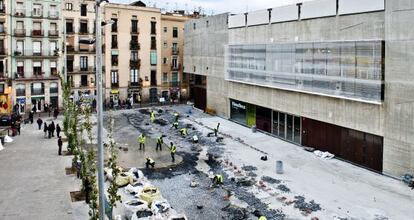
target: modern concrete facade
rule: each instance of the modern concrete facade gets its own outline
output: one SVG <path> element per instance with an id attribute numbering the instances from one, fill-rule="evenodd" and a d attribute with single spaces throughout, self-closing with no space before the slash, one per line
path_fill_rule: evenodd
<path id="1" fill-rule="evenodd" d="M 30 110 L 35 106 L 37 111 L 43 111 L 45 102 L 55 107 L 59 107 L 61 102 L 60 95 L 60 85 L 58 75 L 62 66 L 59 61 L 59 56 L 61 49 L 62 40 L 61 35 L 61 1 L 53 0 L 24 0 L 26 1 L 19 0 L 17 1 L 9 1 L 10 20 L 8 29 L 10 30 L 10 46 L 11 50 L 10 59 L 8 63 L 8 68 L 13 79 L 12 92 L 13 102 L 19 105 L 18 111 L 22 112 L 26 112 Z"/>
<path id="2" fill-rule="evenodd" d="M 64 28 L 66 29 L 67 67 L 68 81 L 72 83 L 73 96 L 76 100 L 84 94 L 92 95 L 92 97 L 96 94 L 95 81 L 95 45 L 91 45 L 78 43 L 83 40 L 95 39 L 95 0 L 64 0 L 62 3 L 63 20 Z M 61 61 L 64 61 L 63 56 Z"/>
<path id="3" fill-rule="evenodd" d="M 405 28 L 411 24 L 413 14 L 409 9 L 414 4 L 413 0 L 399 1 L 382 1 L 372 0 L 369 5 L 353 1 L 349 2 L 325 0 L 318 0 L 297 5 L 287 6 L 232 16 L 219 15 L 186 22 L 184 64 L 186 73 L 202 76 L 206 76 L 207 109 L 227 118 L 232 118 L 232 106 L 243 108 L 249 116 L 249 105 L 254 107 L 254 115 L 269 114 L 270 127 L 261 129 L 280 137 L 280 131 L 274 132 L 280 125 L 283 117 L 283 124 L 292 123 L 300 139 L 288 139 L 285 133 L 289 128 L 284 128 L 283 132 L 284 138 L 303 146 L 308 146 L 323 150 L 333 150 L 340 157 L 362 166 L 370 168 L 382 173 L 398 177 L 405 173 L 414 173 L 414 163 L 413 128 L 414 124 L 413 103 L 409 97 L 414 87 L 410 80 L 413 54 L 409 50 L 413 32 Z M 229 71 L 233 69 L 229 54 L 233 45 L 252 48 L 262 44 L 269 48 L 295 44 L 297 48 L 307 43 L 314 45 L 336 43 L 343 45 L 350 43 L 356 44 L 355 58 L 360 66 L 363 59 L 358 58 L 358 44 L 374 40 L 381 53 L 380 58 L 384 61 L 374 64 L 381 66 L 377 73 L 381 77 L 377 79 L 365 78 L 362 83 L 382 85 L 375 90 L 381 94 L 374 101 L 348 97 L 340 94 L 332 95 L 325 92 L 309 92 L 301 87 L 297 89 L 287 89 L 283 86 L 268 85 L 252 83 L 252 78 L 234 80 Z M 318 49 L 313 48 L 313 74 L 316 74 Z M 329 81 L 341 80 L 325 74 L 311 77 Z M 356 77 L 353 81 L 353 88 L 357 88 L 360 72 L 357 68 Z M 261 115 L 253 121 L 259 126 L 265 119 Z M 269 65 L 277 66 L 278 58 L 273 61 L 265 63 L 268 72 Z M 341 56 L 334 59 L 343 64 L 350 61 Z M 343 89 L 346 83 L 337 83 L 333 89 Z M 260 66 L 246 72 L 261 73 Z M 298 61 L 292 63 L 291 69 L 297 70 Z M 252 65 L 252 59 L 248 58 L 244 63 L 248 62 Z M 251 125 L 248 116 L 246 125 Z M 340 135 L 332 138 L 331 133 Z M 364 84 L 361 89 L 369 88 Z M 295 49 L 297 55 L 301 50 Z M 339 77 L 344 76 L 341 70 Z M 361 146 L 353 149 L 353 145 Z M 334 53 L 328 49 L 328 53 Z"/>
<path id="4" fill-rule="evenodd" d="M 169 13 L 161 15 L 161 39 L 162 43 L 161 54 L 162 57 L 161 62 L 162 67 L 161 70 L 161 96 L 167 100 L 172 99 L 176 100 L 181 99 L 186 99 L 188 94 L 188 77 L 183 74 L 183 65 L 184 39 L 184 27 L 185 21 L 189 20 L 189 17 L 182 14 L 174 13 Z"/>

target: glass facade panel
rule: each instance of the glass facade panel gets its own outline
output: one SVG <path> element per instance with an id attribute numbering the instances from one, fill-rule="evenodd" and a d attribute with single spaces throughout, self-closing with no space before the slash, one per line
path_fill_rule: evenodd
<path id="1" fill-rule="evenodd" d="M 272 134 L 273 134 L 277 136 L 278 136 L 279 124 L 279 112 L 275 111 L 273 111 L 273 123 Z"/>
<path id="2" fill-rule="evenodd" d="M 286 116 L 286 139 L 290 141 L 293 141 L 293 116 L 288 114 Z"/>
<path id="3" fill-rule="evenodd" d="M 294 116 L 294 138 L 293 142 L 300 144 L 301 144 L 301 118 L 296 116 Z"/>
<path id="4" fill-rule="evenodd" d="M 279 113 L 279 137 L 284 138 L 282 139 L 286 139 L 285 132 L 285 124 L 286 126 L 285 120 L 285 116 L 287 116 L 283 113 Z"/>
<path id="5" fill-rule="evenodd" d="M 354 99 L 369 101 L 381 102 L 382 85 L 383 81 L 382 77 L 383 73 L 382 67 L 384 46 L 383 41 L 348 41 L 344 42 L 287 43 L 269 44 L 253 44 L 231 45 L 227 46 L 226 63 L 226 80 L 291 90 L 297 90 Z"/>
<path id="6" fill-rule="evenodd" d="M 246 117 L 246 105 L 245 103 L 233 100 L 231 100 L 231 119 L 237 122 L 245 125 L 247 124 Z"/>

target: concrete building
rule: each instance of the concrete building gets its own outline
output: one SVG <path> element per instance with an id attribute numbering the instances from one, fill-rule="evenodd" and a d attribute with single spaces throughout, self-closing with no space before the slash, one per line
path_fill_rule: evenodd
<path id="1" fill-rule="evenodd" d="M 9 1 L 8 5 L 10 24 L 8 28 L 10 33 L 10 41 L 8 44 L 11 50 L 10 58 L 8 62 L 8 68 L 13 79 L 12 90 L 13 103 L 19 104 L 18 109 L 21 112 L 27 112 L 35 106 L 37 111 L 43 111 L 45 102 L 55 107 L 60 106 L 61 101 L 60 97 L 60 85 L 58 76 L 60 69 L 59 55 L 61 50 L 61 4 L 61 0 L 18 0 L 16 1 Z"/>
<path id="2" fill-rule="evenodd" d="M 414 55 L 410 50 L 414 45 L 411 41 L 414 32 L 406 27 L 412 25 L 413 12 L 409 9 L 414 4 L 414 0 L 390 1 L 376 0 L 362 1 L 352 0 L 316 0 L 297 5 L 292 5 L 228 16 L 226 14 L 188 21 L 185 28 L 185 49 L 184 60 L 185 72 L 197 79 L 193 84 L 190 96 L 197 97 L 200 108 L 205 101 L 205 109 L 247 126 L 256 125 L 258 129 L 285 140 L 300 145 L 334 153 L 337 157 L 377 172 L 397 177 L 403 174 L 414 172 L 414 115 L 413 111 L 414 103 L 410 97 L 414 89 L 412 69 Z"/>
<path id="3" fill-rule="evenodd" d="M 84 42 L 95 38 L 95 0 L 64 0 L 62 5 L 63 19 L 64 26 L 66 30 L 67 66 L 68 81 L 72 83 L 72 91 L 74 99 L 77 100 L 84 95 L 89 95 L 92 97 L 96 94 L 95 81 L 95 55 L 96 53 L 95 46 L 78 42 Z M 64 61 L 63 56 L 61 61 Z"/>
<path id="4" fill-rule="evenodd" d="M 174 99 L 172 100 L 186 99 L 188 92 L 188 79 L 184 73 L 183 75 L 183 67 L 184 35 L 184 27 L 185 21 L 189 20 L 189 17 L 178 13 L 170 13 L 161 15 L 161 27 L 162 25 L 161 36 L 162 45 L 161 52 L 162 59 L 161 61 L 162 65 L 161 70 L 161 96 L 167 100 Z"/>

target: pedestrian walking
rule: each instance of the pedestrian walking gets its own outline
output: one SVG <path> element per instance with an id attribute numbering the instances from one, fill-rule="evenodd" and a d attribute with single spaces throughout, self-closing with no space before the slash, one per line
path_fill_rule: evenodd
<path id="1" fill-rule="evenodd" d="M 47 137 L 47 133 L 49 129 L 48 130 L 48 126 L 46 122 L 44 122 L 43 127 L 44 135 L 45 139 Z"/>
<path id="2" fill-rule="evenodd" d="M 17 120 L 16 121 L 16 126 L 17 134 L 20 135 L 21 131 L 21 120 L 19 119 Z"/>
<path id="3" fill-rule="evenodd" d="M 61 128 L 59 124 L 57 123 L 56 127 L 56 131 L 57 137 L 60 137 Z"/>
<path id="4" fill-rule="evenodd" d="M 29 114 L 29 120 L 32 125 L 34 121 L 33 117 L 34 119 L 34 114 L 32 110 Z"/>
<path id="5" fill-rule="evenodd" d="M 39 117 L 37 121 L 39 131 L 40 129 L 41 131 L 41 127 L 43 123 L 43 120 Z"/>
<path id="6" fill-rule="evenodd" d="M 161 136 L 157 138 L 156 152 L 157 150 L 158 152 L 158 148 L 159 148 L 161 152 L 162 150 L 162 145 L 164 142 L 163 141 L 163 137 L 161 134 Z"/>
<path id="7" fill-rule="evenodd" d="M 139 145 L 139 149 L 140 151 L 142 147 L 145 151 L 145 144 L 146 138 L 144 134 L 142 134 L 138 137 Z"/>
<path id="8" fill-rule="evenodd" d="M 62 155 L 61 154 L 63 143 L 62 139 L 59 135 L 58 142 L 58 155 Z"/>
<path id="9" fill-rule="evenodd" d="M 217 134 L 219 130 L 220 123 L 219 122 L 214 130 L 214 133 L 217 138 Z"/>
<path id="10" fill-rule="evenodd" d="M 174 142 L 170 142 L 170 147 L 169 147 L 171 155 L 172 161 L 174 164 L 175 160 L 176 146 L 172 143 Z"/>
<path id="11" fill-rule="evenodd" d="M 59 114 L 59 111 L 57 107 L 54 109 L 54 117 L 56 120 Z"/>
<path id="12" fill-rule="evenodd" d="M 52 137 L 54 137 L 54 133 L 56 128 L 54 123 L 52 120 L 51 127 L 51 133 Z"/>

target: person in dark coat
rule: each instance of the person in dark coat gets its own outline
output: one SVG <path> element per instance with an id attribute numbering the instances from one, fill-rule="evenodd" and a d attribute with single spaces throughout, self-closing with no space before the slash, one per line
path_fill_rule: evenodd
<path id="1" fill-rule="evenodd" d="M 42 119 L 39 117 L 37 121 L 39 131 L 40 129 L 41 131 L 41 127 L 43 123 Z"/>
<path id="2" fill-rule="evenodd" d="M 48 127 L 47 123 L 45 121 L 43 125 L 44 137 L 46 138 L 47 137 Z"/>
<path id="3" fill-rule="evenodd" d="M 52 122 L 49 126 L 49 131 L 50 133 L 49 138 L 54 137 L 54 132 L 56 127 L 55 126 L 54 122 L 52 120 Z"/>
<path id="4" fill-rule="evenodd" d="M 56 119 L 58 117 L 59 113 L 59 111 L 57 107 L 54 109 L 54 118 Z"/>
<path id="5" fill-rule="evenodd" d="M 34 120 L 33 117 L 34 119 L 34 114 L 32 110 L 29 114 L 29 119 L 31 124 L 33 124 Z"/>
<path id="6" fill-rule="evenodd" d="M 62 138 L 59 136 L 58 143 L 58 155 L 62 155 L 61 154 L 63 143 Z"/>
<path id="7" fill-rule="evenodd" d="M 56 127 L 56 131 L 57 137 L 61 137 L 60 136 L 61 129 L 59 124 L 57 124 Z"/>

